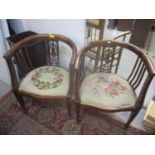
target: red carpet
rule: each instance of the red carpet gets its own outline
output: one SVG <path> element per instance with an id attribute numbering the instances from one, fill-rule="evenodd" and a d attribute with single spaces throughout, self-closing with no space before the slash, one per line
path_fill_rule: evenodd
<path id="1" fill-rule="evenodd" d="M 114 135 L 139 134 L 147 134 L 147 133 L 132 127 L 130 127 L 126 130 L 120 127 L 124 124 L 123 123 L 116 121 L 113 120 L 107 116 L 104 117 L 104 119 L 98 119 L 100 118 L 85 113 L 82 117 L 82 121 L 80 125 L 76 125 L 75 120 L 74 118 L 69 118 L 67 114 L 66 109 L 59 105 L 55 105 L 44 103 L 35 103 L 35 105 L 31 104 L 29 100 L 27 103 L 28 113 L 27 115 L 23 113 L 22 109 L 17 104 L 17 102 L 13 94 L 10 92 L 2 98 L 0 100 L 0 134 L 17 135 L 46 135 L 65 134 L 92 135 L 110 135 L 110 134 Z"/>

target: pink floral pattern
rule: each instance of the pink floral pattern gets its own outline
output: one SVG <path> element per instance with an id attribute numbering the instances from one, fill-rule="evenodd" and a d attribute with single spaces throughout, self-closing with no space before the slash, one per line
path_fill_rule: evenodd
<path id="1" fill-rule="evenodd" d="M 58 87 L 63 81 L 64 76 L 63 75 L 58 68 L 54 67 L 49 67 L 50 66 L 46 67 L 43 67 L 35 71 L 34 72 L 31 79 L 33 82 L 34 86 L 38 88 L 39 89 L 43 89 L 45 90 Z M 47 74 L 45 73 L 51 73 L 55 75 L 54 80 L 55 81 L 51 83 L 49 82 L 41 81 L 40 78 L 43 74 Z M 53 79 L 50 80 L 53 81 Z"/>
<path id="2" fill-rule="evenodd" d="M 127 89 L 126 86 L 124 86 L 121 82 L 116 79 L 109 79 L 105 77 L 100 77 L 98 78 L 97 78 L 92 81 L 92 86 L 90 87 L 92 87 L 91 91 L 93 91 L 94 95 L 99 95 L 97 96 L 106 95 L 108 97 L 112 97 L 112 98 L 119 95 L 123 94 L 126 90 Z"/>

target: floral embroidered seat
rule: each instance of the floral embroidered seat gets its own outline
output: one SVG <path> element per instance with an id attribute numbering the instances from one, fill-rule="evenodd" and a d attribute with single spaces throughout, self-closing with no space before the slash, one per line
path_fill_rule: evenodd
<path id="1" fill-rule="evenodd" d="M 54 66 L 44 66 L 33 70 L 25 76 L 25 77 L 20 84 L 19 90 L 25 92 L 34 94 L 38 95 L 47 96 L 66 96 L 68 92 L 69 88 L 69 75 L 68 71 L 62 68 Z"/>
<path id="2" fill-rule="evenodd" d="M 135 105 L 136 95 L 127 81 L 118 75 L 114 74 L 104 73 L 93 73 L 85 78 L 82 83 L 81 85 L 80 92 L 81 104 L 87 105 L 102 109 L 109 109 L 111 110 L 123 108 L 132 107 Z"/>

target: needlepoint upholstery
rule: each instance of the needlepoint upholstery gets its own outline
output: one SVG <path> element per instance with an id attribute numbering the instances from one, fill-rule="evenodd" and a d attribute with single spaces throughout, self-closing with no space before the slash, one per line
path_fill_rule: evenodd
<path id="1" fill-rule="evenodd" d="M 108 109 L 112 110 L 117 109 L 131 107 L 135 105 L 136 95 L 133 90 L 132 88 L 126 80 L 120 76 L 115 74 L 103 73 L 93 73 L 85 78 L 82 83 L 80 88 L 80 92 L 81 104 L 87 105 L 102 109 Z"/>
<path id="2" fill-rule="evenodd" d="M 44 66 L 33 70 L 29 73 L 26 76 L 21 82 L 19 87 L 19 91 L 27 92 L 30 93 L 38 95 L 47 96 L 66 96 L 68 92 L 69 86 L 69 75 L 68 71 L 62 68 L 54 66 Z"/>

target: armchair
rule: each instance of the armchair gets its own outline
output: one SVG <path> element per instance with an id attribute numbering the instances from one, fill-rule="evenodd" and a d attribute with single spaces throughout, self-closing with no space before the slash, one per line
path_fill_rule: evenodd
<path id="1" fill-rule="evenodd" d="M 71 115 L 71 109 L 70 111 L 71 106 L 72 84 L 72 80 L 75 60 L 76 60 L 77 51 L 76 46 L 72 40 L 64 36 L 56 34 L 37 34 L 26 38 L 20 41 L 11 47 L 11 48 L 4 56 L 7 62 L 11 77 L 12 89 L 18 101 L 22 107 L 25 112 L 26 112 L 25 104 L 23 98 L 23 97 L 28 97 L 35 101 L 47 101 L 51 102 L 56 100 L 65 101 L 68 109 L 68 114 Z M 39 51 L 43 50 L 46 56 L 46 61 L 43 65 L 36 68 L 32 64 L 29 58 L 27 51 L 30 47 L 32 52 L 33 46 L 37 47 L 35 46 L 39 43 Z M 65 67 L 61 62 L 62 59 L 61 54 L 66 55 L 66 51 L 71 56 L 70 60 L 68 60 L 68 67 Z M 20 76 L 18 76 L 17 71 L 18 66 L 18 72 L 20 72 Z M 37 53 L 37 50 L 33 51 Z"/>
<path id="2" fill-rule="evenodd" d="M 75 64 L 76 76 L 75 103 L 76 107 L 76 120 L 78 124 L 80 121 L 80 113 L 81 109 L 86 110 L 90 110 L 97 113 L 108 112 L 113 112 L 130 111 L 131 113 L 129 119 L 125 125 L 126 129 L 132 121 L 136 116 L 140 110 L 142 108 L 147 90 L 155 73 L 155 70 L 150 60 L 146 54 L 140 49 L 133 45 L 128 43 L 110 40 L 100 41 L 95 41 L 90 43 L 81 49 L 77 58 L 76 65 Z M 100 55 L 100 61 L 98 69 L 94 70 L 90 75 L 86 76 L 85 71 L 85 61 L 87 54 L 91 49 L 96 47 L 100 49 L 97 55 Z M 122 66 L 124 67 L 116 73 L 116 67 L 115 63 L 117 62 L 119 52 L 123 52 L 127 59 L 126 58 L 125 62 L 121 56 L 122 62 L 119 67 Z M 128 57 L 130 56 L 125 54 L 129 53 L 132 57 Z M 98 59 L 94 60 L 98 62 Z"/>

